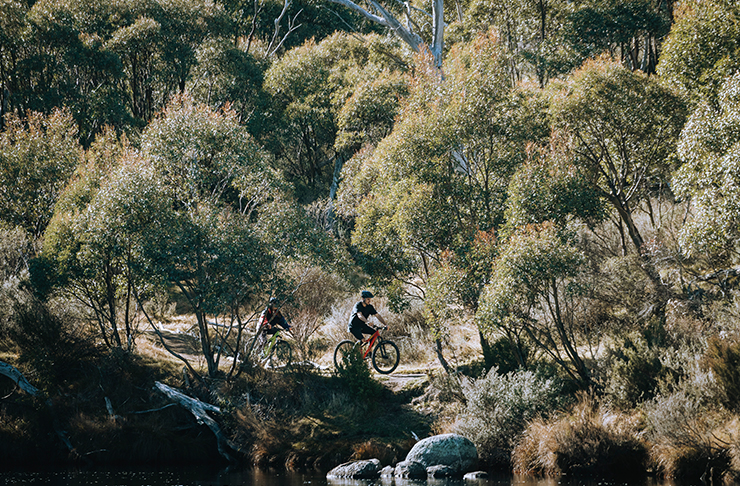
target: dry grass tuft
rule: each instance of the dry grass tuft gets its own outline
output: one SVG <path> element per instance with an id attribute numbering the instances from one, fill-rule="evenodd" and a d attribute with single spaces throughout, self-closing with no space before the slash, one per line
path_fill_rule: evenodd
<path id="1" fill-rule="evenodd" d="M 670 395 L 658 397 L 647 406 L 647 416 L 650 424 L 651 456 L 660 474 L 667 478 L 685 478 L 695 480 L 702 478 L 707 481 L 718 481 L 732 478 L 736 473 L 733 467 L 733 455 L 737 455 L 739 434 L 737 421 L 723 411 L 711 409 L 701 404 L 699 400 L 681 390 Z"/>
<path id="2" fill-rule="evenodd" d="M 375 439 L 373 439 L 357 444 L 353 448 L 353 453 L 351 457 L 352 460 L 361 460 L 377 458 L 382 464 L 387 465 L 392 463 L 398 457 L 398 452 L 389 444 L 383 443 Z"/>
<path id="3" fill-rule="evenodd" d="M 589 400 L 582 399 L 570 414 L 549 422 L 542 419 L 537 419 L 531 422 L 512 452 L 512 460 L 515 473 L 520 474 L 554 476 L 564 473 L 568 474 L 607 477 L 639 476 L 645 474 L 648 454 L 645 445 L 637 438 L 642 424 L 634 417 L 612 412 L 606 409 L 596 406 Z"/>

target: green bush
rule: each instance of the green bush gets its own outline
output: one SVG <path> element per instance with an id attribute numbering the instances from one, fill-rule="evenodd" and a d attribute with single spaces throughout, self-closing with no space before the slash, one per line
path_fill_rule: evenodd
<path id="1" fill-rule="evenodd" d="M 349 353 L 343 357 L 342 362 L 337 370 L 337 375 L 344 381 L 355 396 L 360 400 L 365 400 L 370 401 L 378 398 L 382 392 L 383 386 L 373 378 L 369 367 L 369 363 L 363 358 L 360 346 L 356 346 L 351 353 Z"/>
<path id="2" fill-rule="evenodd" d="M 495 467 L 507 467 L 514 444 L 530 420 L 553 412 L 563 404 L 562 385 L 559 380 L 542 376 L 534 372 L 522 370 L 499 375 L 497 368 L 492 368 L 487 375 L 465 387 L 466 407 L 457 424 L 457 431 L 472 440 L 476 445 L 481 461 Z"/>
<path id="3" fill-rule="evenodd" d="M 645 405 L 650 431 L 649 437 L 653 444 L 651 455 L 660 472 L 665 476 L 671 478 L 683 478 L 696 480 L 708 473 L 709 484 L 715 483 L 731 471 L 731 445 L 729 441 L 722 438 L 727 424 L 726 418 L 691 394 L 680 390 L 669 395 L 657 397 Z"/>
<path id="4" fill-rule="evenodd" d="M 502 337 L 490 343 L 482 349 L 487 367 L 496 367 L 501 375 L 517 370 L 520 366 L 519 360 L 516 354 L 520 354 L 525 363 L 530 359 L 530 351 L 524 342 L 518 350 L 516 346 L 508 337 Z"/>
<path id="5" fill-rule="evenodd" d="M 99 351 L 82 326 L 69 312 L 29 297 L 26 301 L 17 302 L 13 310 L 13 322 L 9 330 L 10 337 L 18 346 L 20 362 L 29 364 L 36 373 L 38 381 L 44 386 L 53 386 L 74 380 L 85 367 L 85 363 L 98 356 Z"/>
<path id="6" fill-rule="evenodd" d="M 646 341 L 639 336 L 633 336 L 624 340 L 614 354 L 614 361 L 608 373 L 608 381 L 605 388 L 606 395 L 611 398 L 614 404 L 626 408 L 632 407 L 639 402 L 653 398 L 663 371 L 663 367 L 656 350 L 650 347 Z"/>

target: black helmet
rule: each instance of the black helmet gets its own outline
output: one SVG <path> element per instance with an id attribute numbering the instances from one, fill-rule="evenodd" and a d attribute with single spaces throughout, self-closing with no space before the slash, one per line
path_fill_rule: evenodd
<path id="1" fill-rule="evenodd" d="M 367 290 L 363 290 L 361 293 L 361 297 L 364 299 L 371 298 L 373 298 L 373 294 L 369 291 Z"/>
<path id="2" fill-rule="evenodd" d="M 277 298 L 275 297 L 271 297 L 269 300 L 269 304 L 270 306 L 277 305 Z"/>

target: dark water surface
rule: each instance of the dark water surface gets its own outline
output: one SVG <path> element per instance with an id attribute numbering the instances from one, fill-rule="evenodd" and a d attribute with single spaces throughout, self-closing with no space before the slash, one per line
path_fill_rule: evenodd
<path id="1" fill-rule="evenodd" d="M 42 485 L 67 486 L 187 486 L 195 485 L 202 486 L 674 486 L 670 483 L 658 482 L 649 479 L 630 483 L 564 478 L 537 479 L 513 476 L 494 477 L 484 480 L 467 481 L 459 480 L 431 480 L 423 481 L 392 479 L 385 479 L 372 481 L 360 480 L 327 480 L 323 473 L 271 472 L 253 469 L 223 470 L 202 468 L 191 468 L 136 470 L 77 470 L 30 472 L 0 472 L 0 485 L 21 485 L 25 486 Z"/>

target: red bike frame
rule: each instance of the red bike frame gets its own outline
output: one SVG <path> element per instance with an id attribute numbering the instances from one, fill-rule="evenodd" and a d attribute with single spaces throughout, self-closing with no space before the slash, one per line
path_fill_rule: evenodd
<path id="1" fill-rule="evenodd" d="M 363 354 L 363 359 L 367 358 L 371 351 L 375 342 L 376 342 L 380 335 L 380 330 L 382 329 L 376 329 L 375 333 L 369 338 L 366 340 L 361 340 L 362 345 L 367 344 L 368 344 L 366 351 Z"/>

